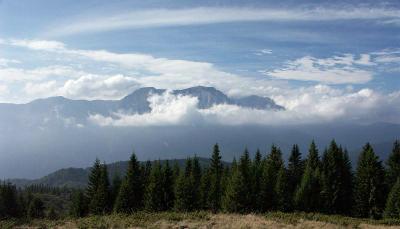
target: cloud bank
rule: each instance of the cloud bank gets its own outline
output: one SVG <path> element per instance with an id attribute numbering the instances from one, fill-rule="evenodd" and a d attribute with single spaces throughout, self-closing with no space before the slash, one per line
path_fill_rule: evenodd
<path id="1" fill-rule="evenodd" d="M 259 125 L 290 125 L 333 122 L 336 121 L 358 123 L 368 123 L 383 119 L 389 122 L 400 123 L 400 93 L 394 93 L 387 95 L 383 95 L 370 89 L 365 89 L 349 92 L 333 89 L 327 86 L 317 85 L 315 87 L 304 89 L 303 93 L 289 98 L 277 98 L 282 104 L 286 105 L 287 109 L 278 111 L 268 110 L 260 110 L 245 108 L 234 105 L 220 104 L 207 109 L 198 109 L 197 106 L 198 101 L 196 97 L 173 95 L 168 92 L 161 95 L 154 95 L 149 98 L 151 112 L 142 114 L 116 113 L 111 116 L 104 116 L 97 114 L 93 114 L 87 119 L 92 123 L 102 126 L 155 126 L 178 125 L 250 125 L 254 124 Z"/>

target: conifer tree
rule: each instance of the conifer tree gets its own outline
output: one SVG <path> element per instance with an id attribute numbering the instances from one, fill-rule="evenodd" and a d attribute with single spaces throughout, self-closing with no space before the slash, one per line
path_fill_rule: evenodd
<path id="1" fill-rule="evenodd" d="M 219 211 L 221 209 L 222 191 L 222 186 L 221 182 L 222 178 L 223 166 L 221 161 L 221 157 L 219 148 L 218 144 L 214 144 L 213 151 L 211 159 L 210 167 L 211 179 L 210 183 L 209 204 L 212 211 L 215 212 Z"/>
<path id="2" fill-rule="evenodd" d="M 192 211 L 195 209 L 196 205 L 196 201 L 194 198 L 194 184 L 195 184 L 193 176 L 193 171 L 192 158 L 191 160 L 190 158 L 186 160 L 185 167 L 184 171 L 182 171 L 178 179 L 176 184 L 175 199 L 175 206 L 176 210 L 181 211 Z"/>
<path id="3" fill-rule="evenodd" d="M 261 195 L 263 168 L 263 162 L 261 153 L 259 149 L 256 152 L 255 156 L 254 161 L 252 164 L 252 209 L 256 211 L 261 211 L 262 209 L 262 201 L 260 201 Z"/>
<path id="4" fill-rule="evenodd" d="M 116 173 L 113 178 L 112 180 L 111 191 L 111 201 L 112 203 L 110 207 L 114 206 L 115 202 L 119 192 L 121 186 L 122 180 L 119 174 L 120 173 Z"/>
<path id="5" fill-rule="evenodd" d="M 301 182 L 296 192 L 295 197 L 295 203 L 296 209 L 308 212 L 314 212 L 319 210 L 321 201 L 320 199 L 321 185 L 320 163 L 319 159 L 318 150 L 314 141 L 310 145 L 308 157 L 307 157 L 305 170 L 303 174 Z"/>
<path id="6" fill-rule="evenodd" d="M 164 166 L 163 171 L 163 181 L 164 201 L 164 210 L 170 210 L 173 208 L 175 199 L 174 186 L 174 175 L 172 170 L 169 164 L 169 161 L 167 160 Z"/>
<path id="7" fill-rule="evenodd" d="M 278 171 L 284 166 L 280 149 L 274 145 L 272 145 L 270 154 L 267 156 L 264 170 L 263 175 L 261 201 L 263 201 L 263 211 L 273 210 L 277 208 L 277 200 L 275 190 L 276 183 Z"/>
<path id="8" fill-rule="evenodd" d="M 359 158 L 356 171 L 355 182 L 355 216 L 361 217 L 380 218 L 385 202 L 385 189 L 384 180 L 385 176 L 384 169 L 382 165 L 377 156 L 376 156 L 372 147 L 368 142 L 363 148 Z"/>
<path id="9" fill-rule="evenodd" d="M 210 202 L 210 194 L 211 176 L 211 171 L 209 168 L 205 168 L 207 169 L 204 169 L 203 174 L 201 179 L 200 190 L 200 208 L 205 210 L 210 209 L 211 209 Z"/>
<path id="10" fill-rule="evenodd" d="M 295 192 L 301 181 L 302 176 L 304 171 L 304 163 L 302 159 L 301 158 L 301 154 L 299 148 L 297 144 L 294 144 L 292 148 L 290 156 L 289 156 L 287 173 L 288 181 L 288 191 L 290 195 L 289 197 L 293 203 L 294 199 Z"/>
<path id="11" fill-rule="evenodd" d="M 145 206 L 147 210 L 154 211 L 160 211 L 165 210 L 164 197 L 163 176 L 160 162 L 158 161 L 153 164 L 148 184 L 146 191 L 145 200 Z"/>
<path id="12" fill-rule="evenodd" d="M 292 202 L 291 194 L 289 191 L 289 185 L 287 173 L 286 169 L 284 167 L 280 167 L 282 168 L 278 171 L 277 179 L 275 187 L 275 191 L 277 200 L 277 210 L 285 212 L 290 210 L 292 208 L 291 204 L 292 206 L 291 200 Z"/>
<path id="13" fill-rule="evenodd" d="M 106 164 L 105 163 L 101 165 L 100 166 L 100 175 L 96 191 L 90 199 L 89 206 L 89 213 L 94 214 L 103 214 L 107 213 L 110 209 L 111 199 L 110 191 L 110 187 L 107 168 Z"/>
<path id="14" fill-rule="evenodd" d="M 250 175 L 251 175 L 250 171 L 251 163 L 248 150 L 246 149 L 240 159 L 240 161 L 236 169 L 233 170 L 232 176 L 226 190 L 224 198 L 224 210 L 231 212 L 249 212 L 251 209 L 251 182 Z"/>
<path id="15" fill-rule="evenodd" d="M 20 214 L 22 210 L 19 206 L 18 203 L 17 197 L 18 197 L 17 191 L 15 186 L 8 182 L 3 182 L 3 184 L 0 184 L 0 218 L 5 218 L 18 217 Z"/>
<path id="16" fill-rule="evenodd" d="M 396 182 L 392 188 L 388 196 L 384 213 L 384 217 L 387 218 L 399 218 L 400 216 L 400 178 L 398 178 Z"/>
<path id="17" fill-rule="evenodd" d="M 88 209 L 86 197 L 82 191 L 81 190 L 77 190 L 79 191 L 74 192 L 72 196 L 72 200 L 70 208 L 70 215 L 73 217 L 77 217 L 77 218 L 86 216 L 88 212 Z"/>
<path id="18" fill-rule="evenodd" d="M 143 205 L 144 181 L 142 180 L 143 178 L 139 163 L 137 160 L 136 156 L 133 152 L 129 162 L 127 171 L 125 176 L 121 184 L 120 190 L 115 203 L 114 208 L 115 211 L 121 213 L 129 213 L 141 209 Z"/>
<path id="19" fill-rule="evenodd" d="M 243 201 L 241 201 L 242 197 L 247 195 L 245 185 L 245 184 L 243 175 L 238 166 L 232 168 L 231 175 L 229 178 L 223 198 L 222 205 L 223 203 L 223 208 L 225 211 L 232 212 L 244 212 L 244 210 L 248 207 L 243 205 Z"/>
<path id="20" fill-rule="evenodd" d="M 346 161 L 346 157 L 341 147 L 338 146 L 334 140 L 332 140 L 328 149 L 324 153 L 322 163 L 322 190 L 321 195 L 324 205 L 322 210 L 328 213 L 341 214 L 349 213 L 348 209 L 350 209 L 349 204 L 353 203 L 352 202 L 352 197 L 351 184 L 352 176 L 350 164 Z"/>
<path id="21" fill-rule="evenodd" d="M 391 188 L 400 176 L 400 141 L 398 140 L 396 140 L 393 145 L 393 148 L 391 153 L 386 164 L 387 164 L 387 169 L 386 178 L 388 187 Z"/>
<path id="22" fill-rule="evenodd" d="M 200 207 L 201 202 L 200 201 L 201 197 L 200 188 L 201 182 L 202 172 L 198 157 L 195 154 L 195 156 L 192 160 L 192 165 L 193 163 L 191 174 L 193 181 L 192 191 L 193 207 L 195 209 L 199 209 Z"/>
<path id="23" fill-rule="evenodd" d="M 99 159 L 97 157 L 90 171 L 89 177 L 88 180 L 88 185 L 86 191 L 86 192 L 89 204 L 90 203 L 97 192 L 100 183 L 101 175 L 101 164 Z"/>
<path id="24" fill-rule="evenodd" d="M 31 201 L 28 207 L 28 213 L 27 213 L 29 218 L 43 218 L 44 216 L 44 205 L 43 201 L 39 198 L 38 197 L 34 197 Z"/>

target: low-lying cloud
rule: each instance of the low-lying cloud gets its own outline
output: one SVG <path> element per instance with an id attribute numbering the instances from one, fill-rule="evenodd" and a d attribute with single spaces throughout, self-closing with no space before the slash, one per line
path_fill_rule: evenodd
<path id="1" fill-rule="evenodd" d="M 286 110 L 260 110 L 240 107 L 235 105 L 221 104 L 215 105 L 208 109 L 201 109 L 197 108 L 198 99 L 194 97 L 177 95 L 173 95 L 168 92 L 161 95 L 154 95 L 148 98 L 152 112 L 142 114 L 121 112 L 115 113 L 111 116 L 105 116 L 98 114 L 93 114 L 88 118 L 91 123 L 102 126 L 155 126 L 178 125 L 207 125 L 211 124 L 224 125 L 249 125 L 253 124 L 262 125 L 282 125 L 305 124 L 333 122 L 338 121 L 342 122 L 371 123 L 381 120 L 385 120 L 389 122 L 400 123 L 400 92 L 384 95 L 367 88 L 356 91 L 350 91 L 333 89 L 327 86 L 317 85 L 316 87 L 304 88 L 287 97 L 275 97 L 276 101 L 286 107 Z"/>

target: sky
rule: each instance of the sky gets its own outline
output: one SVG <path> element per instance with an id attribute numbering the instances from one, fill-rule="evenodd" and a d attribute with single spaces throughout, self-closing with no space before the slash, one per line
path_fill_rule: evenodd
<path id="1" fill-rule="evenodd" d="M 215 107 L 205 112 L 215 118 L 215 114 L 232 111 L 216 117 L 223 120 L 229 119 L 236 120 L 239 114 L 245 122 L 256 119 L 269 124 L 277 119 L 282 121 L 350 119 L 374 122 L 400 122 L 400 3 L 396 1 L 287 1 L 185 1 L 108 1 L 0 0 L 0 103 L 26 103 L 35 99 L 53 96 L 62 96 L 72 99 L 119 99 L 138 88 L 148 86 L 170 89 L 177 89 L 200 85 L 214 87 L 235 98 L 253 94 L 269 97 L 286 108 L 285 113 L 273 114 L 257 113 L 239 110 L 235 107 Z M 164 99 L 156 98 L 153 105 L 158 106 L 157 102 L 169 101 L 170 107 L 158 111 L 167 116 L 165 111 L 176 110 L 186 115 L 197 103 L 189 98 L 176 98 L 166 94 Z M 101 123 L 115 123 L 108 117 L 93 117 Z"/>

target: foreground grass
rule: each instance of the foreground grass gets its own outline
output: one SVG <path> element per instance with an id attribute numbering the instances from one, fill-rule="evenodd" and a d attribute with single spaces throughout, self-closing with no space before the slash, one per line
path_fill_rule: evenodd
<path id="1" fill-rule="evenodd" d="M 213 214 L 209 212 L 193 212 L 189 213 L 167 212 L 154 213 L 139 212 L 128 215 L 116 214 L 102 216 L 91 216 L 79 219 L 41 220 L 10 220 L 0 221 L 0 228 L 58 228 L 62 229 L 83 228 L 400 228 L 400 220 L 377 220 L 361 219 L 339 216 L 308 213 L 289 213 L 273 212 L 265 214 L 248 214 L 244 215 L 236 214 Z"/>

